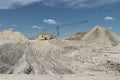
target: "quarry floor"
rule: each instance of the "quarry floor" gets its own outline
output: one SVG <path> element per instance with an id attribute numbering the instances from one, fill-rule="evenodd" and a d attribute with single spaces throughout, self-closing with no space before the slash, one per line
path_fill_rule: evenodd
<path id="1" fill-rule="evenodd" d="M 20 75 L 13 74 L 9 75 L 3 74 L 0 75 L 0 80 L 120 80 L 120 74 L 112 75 L 114 74 L 89 74 L 83 75 L 79 74 L 71 75 L 30 75 L 18 74 Z"/>

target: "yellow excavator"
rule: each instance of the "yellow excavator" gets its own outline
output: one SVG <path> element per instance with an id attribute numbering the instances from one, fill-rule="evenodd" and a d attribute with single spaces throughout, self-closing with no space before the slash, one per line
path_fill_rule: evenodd
<path id="1" fill-rule="evenodd" d="M 59 26 L 56 27 L 57 34 L 54 36 L 51 34 L 45 34 L 47 33 L 40 34 L 38 35 L 38 39 L 43 40 L 50 40 L 57 37 L 58 35 L 59 37 Z"/>
<path id="2" fill-rule="evenodd" d="M 38 37 L 38 39 L 45 40 L 53 39 L 53 35 L 49 34 L 39 34 Z"/>
<path id="3" fill-rule="evenodd" d="M 56 28 L 57 34 L 54 36 L 55 35 L 43 33 L 38 35 L 38 39 L 43 40 L 50 40 L 54 38 L 55 38 L 60 35 L 59 28 L 61 27 L 57 26 Z M 76 24 L 81 24 L 89 22 L 87 21 L 89 20 L 85 20 L 78 23 L 74 23 L 72 24 L 62 25 L 64 26 Z M 74 28 L 73 26 L 72 28 Z M 75 25 L 75 27 L 76 27 L 76 26 Z"/>

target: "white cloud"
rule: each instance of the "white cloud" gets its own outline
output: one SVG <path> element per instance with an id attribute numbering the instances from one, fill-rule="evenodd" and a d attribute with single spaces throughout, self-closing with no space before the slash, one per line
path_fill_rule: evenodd
<path id="1" fill-rule="evenodd" d="M 110 16 L 107 16 L 103 19 L 106 20 L 114 20 L 116 19 Z"/>
<path id="2" fill-rule="evenodd" d="M 55 20 L 51 19 L 44 19 L 43 22 L 49 24 L 57 24 L 57 22 Z"/>
<path id="3" fill-rule="evenodd" d="M 41 29 L 43 28 L 36 25 L 33 25 L 32 28 L 35 29 Z"/>
<path id="4" fill-rule="evenodd" d="M 0 9 L 8 9 L 15 8 L 17 6 L 23 6 L 37 2 L 41 2 L 43 0 L 0 0 Z"/>
<path id="5" fill-rule="evenodd" d="M 14 25 L 10 25 L 11 27 L 15 27 L 19 26 L 15 24 Z"/>
<path id="6" fill-rule="evenodd" d="M 15 28 L 10 28 L 7 30 L 9 30 L 13 31 L 14 29 Z"/>
<path id="7" fill-rule="evenodd" d="M 113 28 L 112 27 L 108 27 L 108 29 L 112 30 Z"/>
<path id="8" fill-rule="evenodd" d="M 54 7 L 58 6 L 59 7 L 63 7 L 76 8 L 83 8 L 83 7 L 85 8 L 88 7 L 86 8 L 90 7 L 88 8 L 93 7 L 105 5 L 109 5 L 117 2 L 120 2 L 120 0 L 58 0 L 60 1 L 56 0 L 43 0 L 43 2 L 42 3 L 47 6 Z"/>
<path id="9" fill-rule="evenodd" d="M 1 24 L 0 24 L 1 27 L 3 25 Z"/>
<path id="10" fill-rule="evenodd" d="M 23 6 L 35 3 L 39 3 L 43 5 L 45 5 L 51 7 L 61 7 L 76 8 L 83 8 L 84 6 L 84 8 L 88 7 L 86 8 L 100 6 L 105 5 L 109 5 L 115 3 L 120 2 L 120 0 L 0 0 L 0 9 L 7 9 L 16 8 L 16 6 Z"/>

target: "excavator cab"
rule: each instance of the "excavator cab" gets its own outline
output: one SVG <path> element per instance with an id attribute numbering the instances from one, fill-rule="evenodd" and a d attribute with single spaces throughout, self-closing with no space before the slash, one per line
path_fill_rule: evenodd
<path id="1" fill-rule="evenodd" d="M 44 40 L 48 40 L 53 39 L 53 35 L 49 34 L 39 34 L 38 37 L 38 39 Z"/>
<path id="2" fill-rule="evenodd" d="M 43 40 L 48 40 L 58 37 L 60 34 L 59 30 L 60 26 L 57 26 L 56 29 L 57 34 L 55 35 L 43 33 L 38 35 L 38 39 Z M 75 23 L 75 24 L 80 25 L 88 22 L 88 20 L 85 20 L 78 23 Z M 63 26 L 71 25 L 74 25 L 72 24 L 68 24 L 66 25 Z M 75 28 L 77 26 L 74 27 L 72 26 L 72 28 Z M 43 30 L 46 31 L 46 29 Z"/>

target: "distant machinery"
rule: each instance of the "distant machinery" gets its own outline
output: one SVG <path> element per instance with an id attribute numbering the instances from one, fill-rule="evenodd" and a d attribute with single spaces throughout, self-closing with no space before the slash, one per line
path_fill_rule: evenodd
<path id="1" fill-rule="evenodd" d="M 63 25 L 57 26 L 56 29 L 57 34 L 55 35 L 43 33 L 38 35 L 38 39 L 43 40 L 48 40 L 53 39 L 60 35 L 59 28 L 62 26 L 66 26 L 75 24 L 80 25 L 88 22 L 88 20 L 85 20 L 78 23 L 75 23 Z M 72 26 L 72 28 L 75 28 L 77 26 Z M 45 29 L 44 31 L 46 31 Z"/>
<path id="2" fill-rule="evenodd" d="M 60 33 L 59 32 L 59 26 L 56 27 L 57 34 L 55 35 L 43 33 L 38 35 L 38 39 L 45 40 L 50 40 L 57 37 L 57 35 L 58 37 Z M 45 29 L 44 31 L 46 31 Z"/>
<path id="3" fill-rule="evenodd" d="M 38 37 L 38 39 L 45 40 L 53 39 L 55 37 L 53 35 L 49 34 L 39 34 Z"/>

